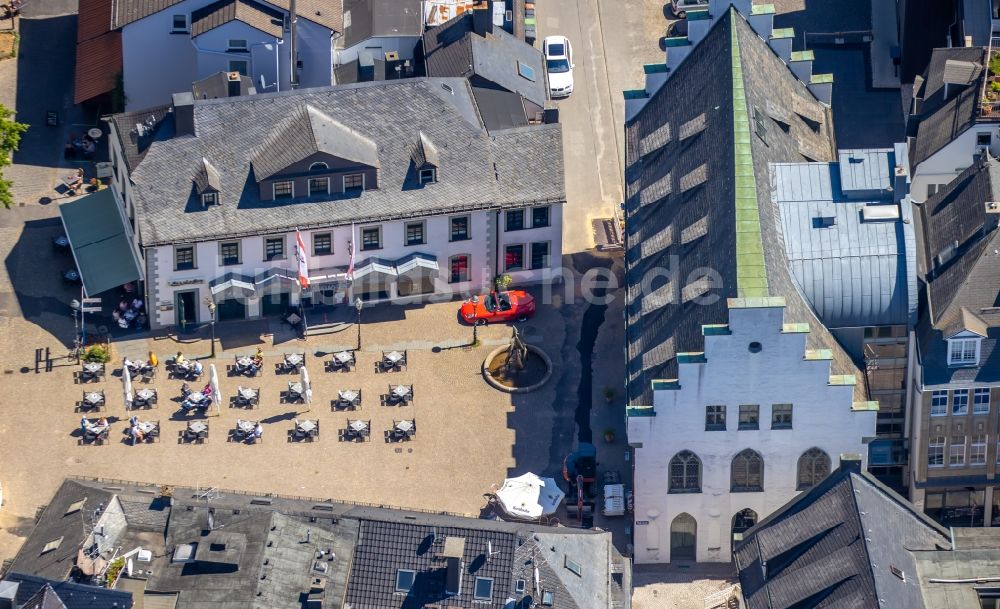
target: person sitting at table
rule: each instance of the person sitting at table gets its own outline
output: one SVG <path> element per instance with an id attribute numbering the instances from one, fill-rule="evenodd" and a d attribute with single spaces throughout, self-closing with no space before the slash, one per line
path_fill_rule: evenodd
<path id="1" fill-rule="evenodd" d="M 86 432 L 88 428 L 89 424 L 89 422 L 87 418 L 83 417 L 80 422 L 80 426 L 81 432 Z"/>
<path id="2" fill-rule="evenodd" d="M 256 353 L 251 358 L 250 363 L 246 366 L 245 371 L 250 376 L 255 376 L 263 363 L 263 354 L 262 350 L 259 346 Z"/>
<path id="3" fill-rule="evenodd" d="M 261 439 L 263 431 L 263 428 L 260 422 L 258 422 L 255 427 L 251 435 L 249 436 L 248 441 L 252 442 L 256 442 L 256 441 Z"/>
<path id="4" fill-rule="evenodd" d="M 141 430 L 138 424 L 138 422 L 130 427 L 130 434 L 132 441 L 132 445 L 134 445 L 138 442 L 143 442 L 145 439 L 145 434 Z"/>
<path id="5" fill-rule="evenodd" d="M 84 173 L 83 168 L 79 169 L 73 174 L 67 178 L 67 186 L 70 192 L 74 192 L 83 186 L 84 179 Z"/>
<path id="6" fill-rule="evenodd" d="M 130 373 L 135 374 L 140 371 L 140 366 L 138 362 L 134 362 L 126 357 L 123 363 L 123 367 L 128 369 Z"/>
<path id="7" fill-rule="evenodd" d="M 206 396 L 211 396 L 213 392 L 211 382 L 209 382 L 202 388 L 201 393 Z"/>
<path id="8" fill-rule="evenodd" d="M 99 427 L 108 427 L 109 425 L 108 421 L 104 416 L 100 417 L 97 423 L 98 428 Z"/>
<path id="9" fill-rule="evenodd" d="M 154 368 L 158 366 L 158 359 L 156 355 L 151 351 L 148 352 L 147 366 Z"/>
<path id="10" fill-rule="evenodd" d="M 203 364 L 199 361 L 195 361 L 192 365 L 192 373 L 196 376 L 201 376 L 203 372 Z"/>
<path id="11" fill-rule="evenodd" d="M 142 300 L 137 296 L 132 302 L 131 306 L 133 310 L 137 312 L 142 309 L 144 304 Z"/>
<path id="12" fill-rule="evenodd" d="M 133 415 L 129 420 L 129 425 L 131 426 L 137 426 L 139 421 L 137 416 Z"/>
<path id="13" fill-rule="evenodd" d="M 174 365 L 186 369 L 188 364 L 186 359 L 183 355 L 182 352 L 178 351 L 174 359 Z"/>

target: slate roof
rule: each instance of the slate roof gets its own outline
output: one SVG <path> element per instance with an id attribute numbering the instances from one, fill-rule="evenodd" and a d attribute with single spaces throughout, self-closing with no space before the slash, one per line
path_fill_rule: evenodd
<path id="1" fill-rule="evenodd" d="M 2 581 L 17 583 L 17 592 L 14 598 L 15 608 L 24 603 L 23 609 L 131 609 L 133 600 L 130 594 L 116 590 L 64 581 L 47 579 L 40 577 L 18 573 L 9 573 Z"/>
<path id="2" fill-rule="evenodd" d="M 978 157 L 974 163 L 944 188 L 918 207 L 921 242 L 921 267 L 924 273 L 928 309 L 918 329 L 919 350 L 925 384 L 933 385 L 951 382 L 991 382 L 1000 380 L 1000 350 L 996 347 L 1000 333 L 1000 272 L 996 267 L 1000 247 L 999 214 L 988 212 L 986 203 L 1000 201 L 1000 163 L 986 153 Z M 949 367 L 947 363 L 947 343 L 945 338 L 964 328 L 987 334 L 980 347 L 980 362 L 979 366 Z"/>
<path id="3" fill-rule="evenodd" d="M 173 126 L 170 106 L 159 106 L 138 111 L 121 113 L 111 116 L 109 120 L 114 123 L 116 129 L 126 165 L 130 172 L 136 168 L 145 156 L 150 146 L 157 137 L 163 138 L 170 137 L 173 132 Z"/>
<path id="4" fill-rule="evenodd" d="M 192 489 L 173 487 L 171 502 L 158 497 L 159 486 L 118 482 L 111 501 L 121 505 L 127 525 L 105 527 L 105 551 L 127 551 L 137 546 L 152 550 L 154 560 L 141 566 L 151 572 L 146 580 L 129 580 L 110 595 L 140 595 L 147 607 L 160 600 L 177 609 L 301 609 L 307 597 L 318 598 L 318 607 L 325 609 L 406 609 L 434 606 L 467 609 L 474 606 L 526 609 L 533 598 L 537 605 L 543 590 L 553 592 L 558 609 L 629 609 L 631 592 L 630 563 L 615 550 L 609 533 L 577 529 L 340 504 L 326 501 L 221 491 L 207 501 Z M 461 594 L 444 597 L 443 592 L 446 562 L 440 557 L 447 537 L 463 538 Z M 99 488 L 100 480 L 65 481 L 49 505 L 63 505 L 86 487 Z M 395 593 L 396 569 L 416 570 L 415 588 L 408 594 Z M 491 600 L 473 598 L 477 576 L 494 579 Z M 26 543 L 49 538 L 52 520 L 42 517 Z M 192 560 L 177 560 L 184 545 L 193 543 Z M 113 605 L 68 605 L 66 609 L 110 609 Z M 567 557 L 579 566 L 581 576 L 566 568 Z M 53 584 L 58 593 L 60 586 L 84 587 L 77 584 Z M 522 592 L 517 592 L 518 580 L 524 580 Z M 25 588 L 25 594 L 32 595 L 38 590 Z"/>
<path id="5" fill-rule="evenodd" d="M 626 243 L 628 398 L 630 404 L 651 404 L 651 380 L 677 377 L 677 352 L 703 352 L 702 324 L 728 323 L 726 299 L 755 292 L 786 298 L 785 322 L 810 322 L 809 347 L 832 349 L 834 358 L 831 374 L 860 374 L 854 364 L 799 294 L 788 266 L 777 205 L 771 199 L 770 163 L 807 161 L 803 149 L 821 157 L 813 160 L 830 161 L 834 159 L 830 110 L 816 100 L 735 9 L 722 16 L 671 77 L 670 86 L 661 87 L 626 126 Z M 744 124 L 739 146 L 734 139 L 734 91 L 746 96 L 746 115 L 759 117 L 766 130 L 766 143 Z M 704 290 L 700 268 L 718 271 L 722 284 L 708 293 L 721 297 L 712 304 L 695 304 L 690 298 Z M 746 188 L 736 191 L 736 149 L 740 149 L 740 171 L 748 171 L 745 161 L 751 160 L 757 201 Z M 660 295 L 661 280 L 643 280 L 654 269 L 670 269 L 675 282 Z M 749 231 L 737 230 L 737 198 L 751 210 L 741 227 L 760 225 Z M 788 108 L 786 123 L 779 123 L 763 114 L 767 106 Z M 734 41 L 742 69 L 734 75 L 733 60 Z M 823 119 L 818 123 L 801 118 L 805 114 Z M 739 284 L 739 274 L 757 277 Z M 738 251 L 737 242 L 745 238 L 749 242 Z M 863 393 L 862 382 L 855 389 Z"/>
<path id="6" fill-rule="evenodd" d="M 747 609 L 787 609 L 791 607 L 878 607 L 884 609 L 923 609 L 924 605 L 919 585 L 914 585 L 915 565 L 912 551 L 950 548 L 949 533 L 890 489 L 861 471 L 859 460 L 853 466 L 844 464 L 813 488 L 800 494 L 749 530 L 735 547 L 734 557 Z M 892 566 L 901 569 L 910 579 L 904 582 L 891 572 Z"/>
<path id="7" fill-rule="evenodd" d="M 196 82 L 192 83 L 192 94 L 195 99 L 211 99 L 227 97 L 231 97 L 229 88 L 230 84 L 229 77 L 230 72 L 220 71 Z M 250 77 L 240 75 L 238 95 L 251 95 L 256 94 L 256 89 Z"/>
<path id="8" fill-rule="evenodd" d="M 172 117 L 166 118 L 148 147 L 140 152 L 128 147 L 133 193 L 143 246 L 211 240 L 226 236 L 241 236 L 307 228 L 464 210 L 565 202 L 560 125 L 534 125 L 529 133 L 518 129 L 486 133 L 476 111 L 467 80 L 458 79 L 406 79 L 379 83 L 368 83 L 193 102 L 197 137 L 173 137 Z M 282 203 L 260 201 L 258 186 L 251 179 L 251 160 L 256 180 L 275 171 L 302 150 L 260 146 L 271 140 L 307 146 L 347 146 L 341 142 L 325 142 L 328 128 L 338 133 L 355 132 L 349 153 L 379 166 L 379 189 L 366 191 L 359 196 L 343 195 Z M 429 188 L 412 188 L 410 145 L 422 131 L 438 148 L 441 163 L 438 181 Z M 214 207 L 209 213 L 194 213 L 193 180 L 203 157 L 218 170 L 224 200 L 237 202 Z M 319 130 L 318 144 L 310 144 L 307 135 L 315 123 L 329 125 Z M 126 135 L 133 120 L 113 118 Z M 334 128 L 321 114 L 343 126 Z"/>
<path id="9" fill-rule="evenodd" d="M 980 47 L 959 47 L 944 49 L 934 49 L 921 85 L 914 94 L 917 99 L 915 118 L 918 122 L 916 136 L 911 149 L 911 161 L 913 168 L 934 154 L 975 123 L 979 94 L 978 80 L 973 85 L 945 84 L 944 80 L 948 61 L 962 61 L 983 64 L 986 52 Z"/>
<path id="10" fill-rule="evenodd" d="M 278 38 L 282 38 L 283 26 L 283 16 L 282 12 L 250 0 L 219 0 L 191 12 L 191 36 L 196 37 L 209 31 L 233 21 L 239 21 L 266 34 Z"/>
<path id="11" fill-rule="evenodd" d="M 823 324 L 830 328 L 839 328 L 884 325 L 915 325 L 917 308 L 917 274 L 913 227 L 909 205 L 895 203 L 890 188 L 895 163 L 893 151 L 889 148 L 887 156 L 867 151 L 852 157 L 853 151 L 840 151 L 838 163 L 780 163 L 771 165 L 772 199 L 780 210 L 785 250 L 796 284 Z M 861 213 L 870 206 L 884 206 L 899 214 L 896 220 L 864 221 Z M 850 190 L 871 193 L 884 192 L 885 196 L 871 200 L 849 199 Z M 821 218 L 834 218 L 833 225 L 824 224 Z M 877 168 L 864 167 L 878 158 Z"/>
<path id="12" fill-rule="evenodd" d="M 473 32 L 473 13 L 468 11 L 424 33 L 424 53 L 428 76 L 455 77 L 470 77 L 477 75 L 509 91 L 516 92 L 526 99 L 539 106 L 543 106 L 547 97 L 545 84 L 543 56 L 539 50 L 498 27 L 494 27 L 492 33 L 482 36 Z M 518 61 L 533 70 L 536 77 L 532 82 L 518 73 Z"/>
<path id="13" fill-rule="evenodd" d="M 115 0 L 111 16 L 113 29 L 117 29 L 178 4 L 183 0 Z M 343 13 L 341 0 L 300 0 L 297 4 L 297 16 L 328 28 L 335 32 L 343 32 Z M 287 12 L 289 8 L 289 0 L 270 0 L 270 4 Z"/>
<path id="14" fill-rule="evenodd" d="M 418 0 L 345 0 L 343 7 L 343 47 L 348 48 L 374 37 L 419 37 L 423 30 L 422 2 Z"/>

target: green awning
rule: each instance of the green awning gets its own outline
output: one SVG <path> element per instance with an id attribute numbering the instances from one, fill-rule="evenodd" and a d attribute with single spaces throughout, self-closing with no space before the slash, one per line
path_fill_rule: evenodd
<path id="1" fill-rule="evenodd" d="M 110 187 L 59 206 L 61 218 L 87 295 L 92 296 L 142 278 L 140 265 L 129 242 L 123 219 Z"/>

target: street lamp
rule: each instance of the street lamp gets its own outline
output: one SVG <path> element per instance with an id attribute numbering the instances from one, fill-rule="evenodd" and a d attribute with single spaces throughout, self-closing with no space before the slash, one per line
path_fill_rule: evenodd
<path id="1" fill-rule="evenodd" d="M 360 351 L 361 349 L 361 315 L 363 307 L 363 303 L 359 296 L 356 300 L 354 304 L 357 312 L 357 350 Z"/>
<path id="2" fill-rule="evenodd" d="M 214 329 L 216 318 L 216 312 L 217 306 L 214 300 L 208 299 L 207 302 L 207 306 L 210 313 L 211 344 L 211 358 L 215 358 L 216 354 L 215 339 L 215 333 Z"/>
<path id="3" fill-rule="evenodd" d="M 474 347 L 478 346 L 478 319 L 474 317 L 473 320 L 473 335 L 472 346 Z M 478 305 L 479 299 L 477 295 L 472 295 L 471 301 L 473 305 Z M 475 311 L 477 307 L 473 306 L 473 311 Z"/>
<path id="4" fill-rule="evenodd" d="M 80 301 L 74 299 L 69 303 L 73 313 L 74 323 L 74 338 L 73 342 L 77 363 L 80 361 L 81 343 L 80 331 L 81 313 L 82 306 Z"/>

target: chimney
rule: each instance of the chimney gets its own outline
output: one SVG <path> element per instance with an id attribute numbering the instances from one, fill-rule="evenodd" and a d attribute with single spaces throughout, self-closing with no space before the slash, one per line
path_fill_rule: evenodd
<path id="1" fill-rule="evenodd" d="M 192 92 L 181 92 L 172 95 L 173 111 L 176 136 L 195 136 L 194 109 L 194 98 Z"/>
<path id="2" fill-rule="evenodd" d="M 445 590 L 446 594 L 458 594 L 461 590 L 463 565 L 462 560 L 464 555 L 465 543 L 465 539 L 458 537 L 446 537 L 442 554 L 446 561 L 446 583 Z"/>
<path id="3" fill-rule="evenodd" d="M 855 473 L 861 473 L 862 465 L 862 455 L 857 453 L 842 453 L 840 456 L 840 468 Z"/>
<path id="4" fill-rule="evenodd" d="M 484 37 L 488 34 L 492 34 L 493 30 L 493 21 L 492 0 L 480 0 L 473 8 L 473 30 L 476 34 Z"/>
<path id="5" fill-rule="evenodd" d="M 227 72 L 227 93 L 228 97 L 238 97 L 241 93 L 242 78 L 239 72 Z"/>

